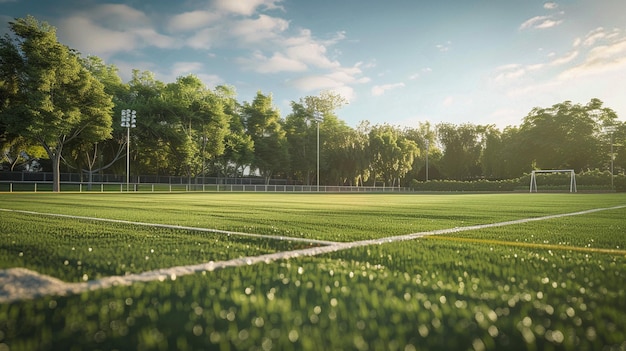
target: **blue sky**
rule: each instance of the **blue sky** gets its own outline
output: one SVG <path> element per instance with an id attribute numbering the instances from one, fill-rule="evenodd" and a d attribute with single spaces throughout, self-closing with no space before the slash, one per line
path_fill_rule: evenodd
<path id="1" fill-rule="evenodd" d="M 621 120 L 626 120 L 626 14 L 622 0 L 564 0 L 555 2 L 506 0 L 429 1 L 413 0 L 184 0 L 137 0 L 118 2 L 111 0 L 0 0 L 0 32 L 7 32 L 7 21 L 30 14 L 56 27 L 59 40 L 85 55 L 93 54 L 118 67 L 122 78 L 128 81 L 132 68 L 153 71 L 158 79 L 167 83 L 182 75 L 195 74 L 210 87 L 220 84 L 235 86 L 239 101 L 251 101 L 258 90 L 271 94 L 284 117 L 291 111 L 289 102 L 327 90 L 338 92 L 350 102 L 337 112 L 338 117 L 354 127 L 363 119 L 375 124 L 414 126 L 419 122 L 494 124 L 500 128 L 520 124 L 533 107 L 546 107 L 568 100 L 583 104 L 595 97 L 617 112 Z"/>

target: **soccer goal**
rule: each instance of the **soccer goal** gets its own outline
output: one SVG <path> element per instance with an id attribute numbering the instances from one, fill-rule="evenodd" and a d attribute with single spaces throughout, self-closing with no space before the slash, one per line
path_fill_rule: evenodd
<path id="1" fill-rule="evenodd" d="M 576 185 L 576 181 L 575 174 L 574 170 L 569 170 L 533 170 L 531 174 L 530 187 L 530 192 L 537 192 L 537 188 L 536 175 L 538 173 L 547 173 L 551 174 L 560 173 L 570 173 L 570 182 L 569 193 L 577 192 Z"/>

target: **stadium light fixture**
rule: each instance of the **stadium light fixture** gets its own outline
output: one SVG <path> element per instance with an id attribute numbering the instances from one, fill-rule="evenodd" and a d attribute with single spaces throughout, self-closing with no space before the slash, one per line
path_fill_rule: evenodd
<path id="1" fill-rule="evenodd" d="M 136 110 L 125 109 L 121 111 L 121 126 L 127 128 L 127 136 L 126 141 L 127 145 L 126 166 L 126 191 L 129 192 L 129 183 L 130 161 L 130 128 L 136 128 Z"/>

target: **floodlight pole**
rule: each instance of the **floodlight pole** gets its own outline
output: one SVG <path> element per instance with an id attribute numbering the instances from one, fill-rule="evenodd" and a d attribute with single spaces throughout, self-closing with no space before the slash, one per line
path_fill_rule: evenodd
<path id="1" fill-rule="evenodd" d="M 613 142 L 613 137 L 615 129 L 615 127 L 614 126 L 610 126 L 605 129 L 605 130 L 610 133 L 610 162 L 611 182 L 611 190 L 614 190 L 614 163 Z"/>
<path id="2" fill-rule="evenodd" d="M 610 126 L 605 126 L 603 129 L 605 133 L 609 133 L 610 137 L 610 162 L 611 182 L 611 190 L 614 190 L 614 163 L 613 142 L 613 134 L 617 128 L 613 125 L 608 125 Z"/>
<path id="3" fill-rule="evenodd" d="M 136 128 L 136 111 L 134 110 L 126 109 L 121 111 L 121 126 L 127 128 L 127 137 L 126 141 L 127 145 L 126 166 L 126 192 L 130 191 L 129 190 L 130 157 L 130 128 Z"/>
<path id="4" fill-rule="evenodd" d="M 317 112 L 314 112 L 314 121 L 316 122 L 317 126 L 317 177 L 316 175 L 317 183 L 317 192 L 319 192 L 320 182 L 320 133 L 319 135 L 320 127 L 320 123 L 323 122 L 323 117 L 319 111 L 315 111 Z"/>
<path id="5" fill-rule="evenodd" d="M 429 158 L 428 160 L 429 154 L 429 141 L 427 138 L 426 143 L 426 166 L 425 177 L 425 181 L 428 182 L 429 174 Z"/>

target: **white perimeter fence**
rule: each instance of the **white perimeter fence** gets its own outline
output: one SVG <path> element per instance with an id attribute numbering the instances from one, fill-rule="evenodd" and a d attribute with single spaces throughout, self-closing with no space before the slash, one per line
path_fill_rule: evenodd
<path id="1" fill-rule="evenodd" d="M 62 182 L 60 186 L 62 192 L 310 192 L 347 192 L 351 193 L 368 192 L 412 192 L 411 188 L 401 187 L 389 187 L 379 186 L 375 187 L 357 186 L 346 186 L 286 185 L 233 184 L 174 184 L 152 183 L 97 183 L 75 182 Z M 48 192 L 52 191 L 52 182 L 5 182 L 0 182 L 0 192 Z"/>

